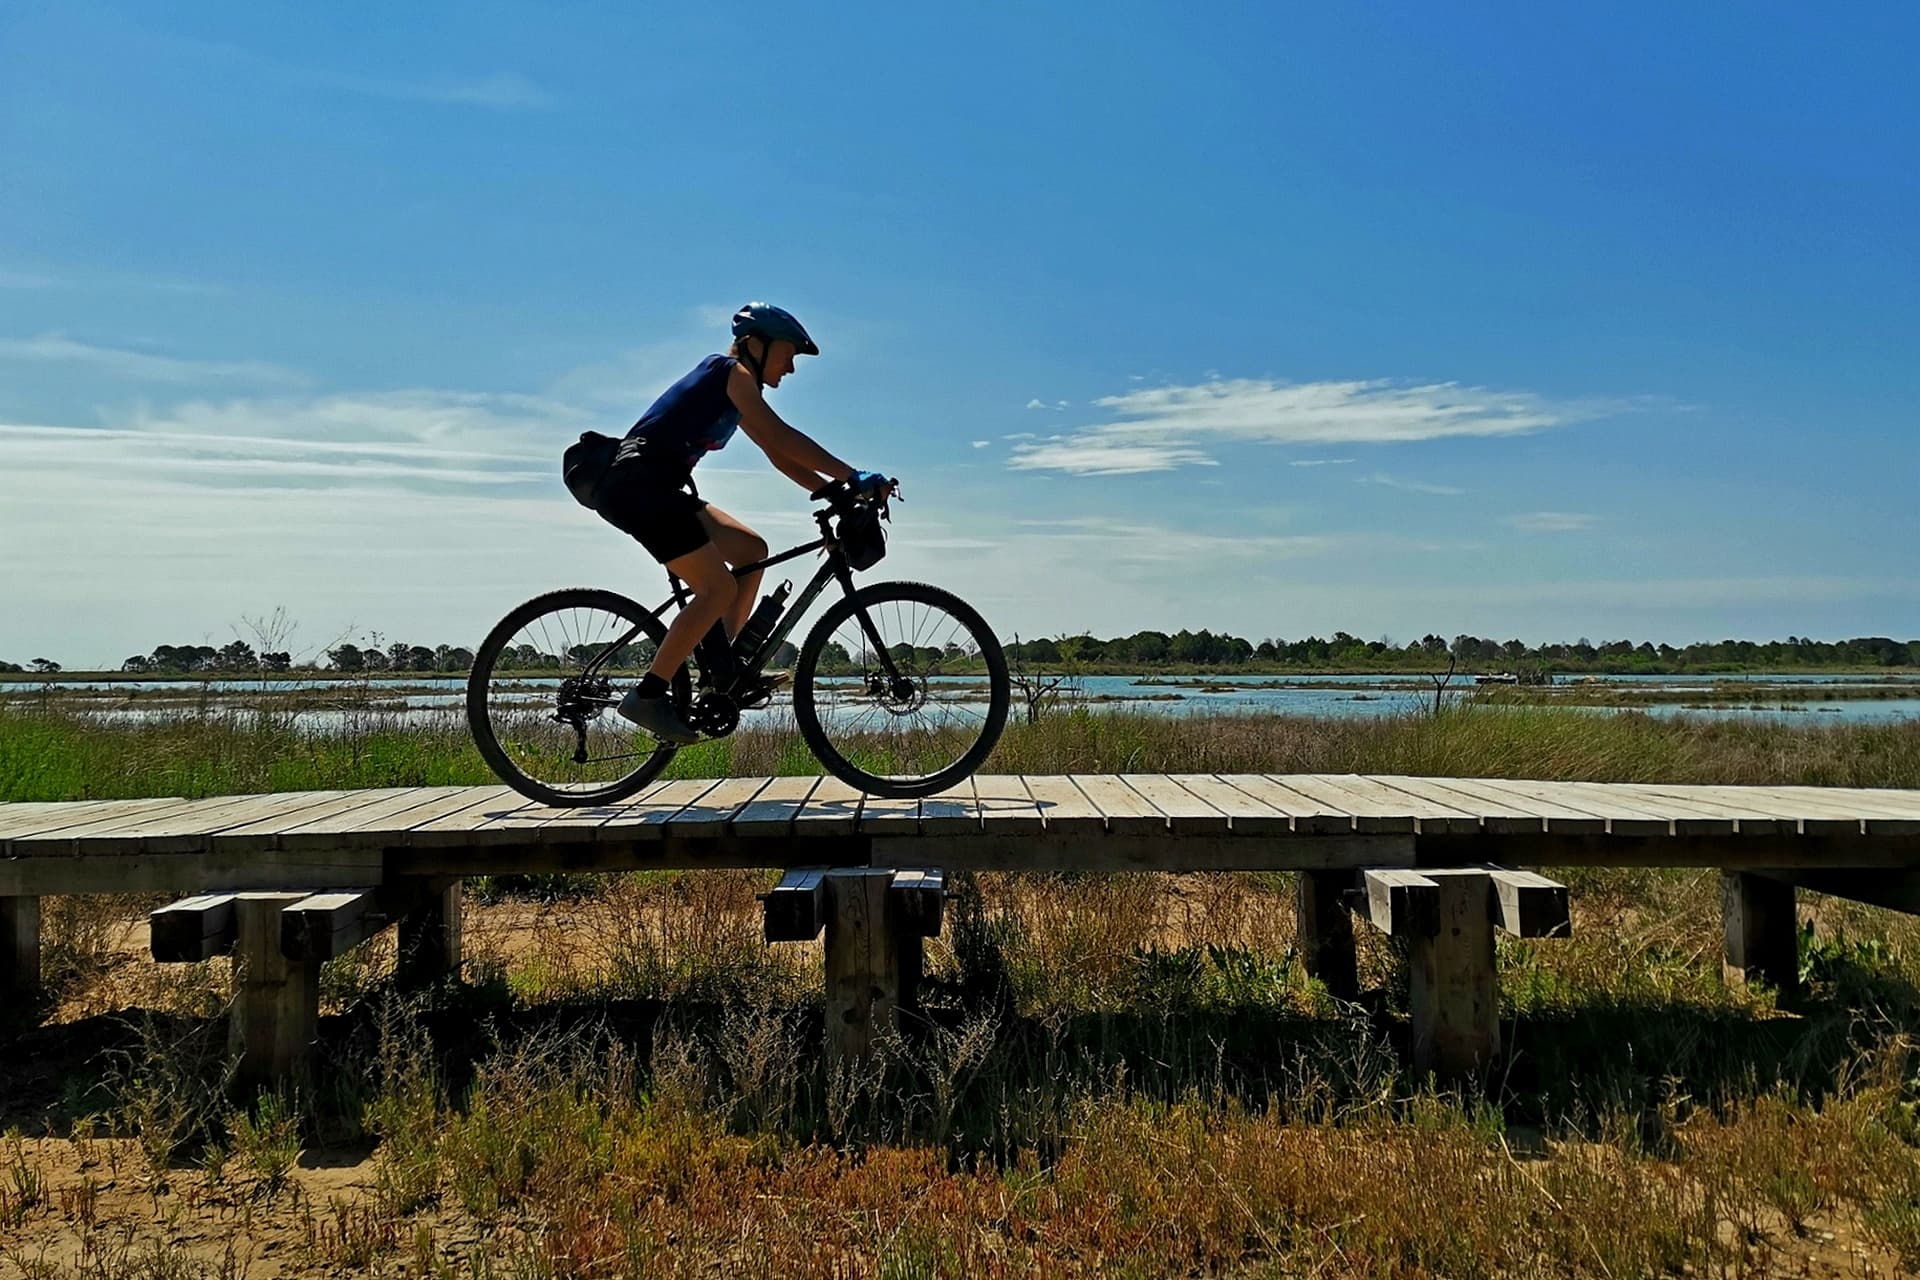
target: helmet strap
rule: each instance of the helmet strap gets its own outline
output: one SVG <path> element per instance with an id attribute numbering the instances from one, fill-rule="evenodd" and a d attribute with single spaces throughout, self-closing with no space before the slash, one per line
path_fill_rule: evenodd
<path id="1" fill-rule="evenodd" d="M 759 387 L 765 389 L 764 366 L 765 356 L 768 349 L 767 341 L 763 336 L 757 339 L 761 345 L 761 354 L 757 359 L 753 354 L 753 343 L 756 339 L 755 335 L 749 335 L 741 344 L 741 359 L 748 367 L 753 374 Z"/>

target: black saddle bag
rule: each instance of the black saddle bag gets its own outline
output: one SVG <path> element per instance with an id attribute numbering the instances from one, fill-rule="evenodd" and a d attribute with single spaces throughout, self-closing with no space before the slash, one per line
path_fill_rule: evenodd
<path id="1" fill-rule="evenodd" d="M 562 460 L 562 480 L 576 501 L 590 509 L 595 507 L 595 495 L 601 480 L 611 466 L 622 443 L 620 439 L 589 430 L 582 433 L 578 441 L 564 449 Z"/>

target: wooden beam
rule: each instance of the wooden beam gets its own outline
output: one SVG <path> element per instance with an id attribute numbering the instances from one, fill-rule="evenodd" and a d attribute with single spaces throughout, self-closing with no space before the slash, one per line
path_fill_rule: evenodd
<path id="1" fill-rule="evenodd" d="M 900 869 L 895 871 L 889 890 L 892 917 L 899 928 L 911 931 L 920 937 L 934 937 L 939 935 L 942 926 L 945 891 L 943 869 Z"/>
<path id="2" fill-rule="evenodd" d="M 1565 937 L 1571 933 L 1569 893 L 1566 886 L 1529 871 L 1495 868 L 1488 871 L 1492 887 L 1496 923 L 1505 931 L 1517 937 Z"/>
<path id="3" fill-rule="evenodd" d="M 1826 870 L 1795 869 L 1752 872 L 1757 875 L 1816 892 L 1910 914 L 1920 914 L 1920 871 L 1830 869 Z"/>
<path id="4" fill-rule="evenodd" d="M 0 994 L 15 1002 L 38 992 L 41 980 L 40 925 L 40 899 L 34 896 L 0 897 Z"/>
<path id="5" fill-rule="evenodd" d="M 1757 979 L 1767 982 L 1783 994 L 1792 994 L 1798 986 L 1798 944 L 1794 884 L 1744 872 L 1724 872 L 1722 878 L 1724 941 L 1723 975 L 1730 984 L 1742 984 Z"/>
<path id="6" fill-rule="evenodd" d="M 828 907 L 824 868 L 788 870 L 764 899 L 764 936 L 766 942 L 810 941 L 819 936 L 826 923 Z"/>
<path id="7" fill-rule="evenodd" d="M 1344 895 L 1355 887 L 1356 876 L 1351 871 L 1302 871 L 1297 874 L 1296 929 L 1299 950 L 1307 973 L 1321 981 L 1331 996 L 1350 1001 L 1358 996 L 1357 961 L 1351 918 Z"/>
<path id="8" fill-rule="evenodd" d="M 231 903 L 235 926 L 235 993 L 229 1030 L 229 1049 L 239 1059 L 234 1082 L 244 1097 L 260 1086 L 297 1083 L 307 1076 L 318 1020 L 318 961 L 288 959 L 281 952 L 281 911 L 308 895 L 297 893 L 248 893 L 233 895 Z"/>
<path id="9" fill-rule="evenodd" d="M 286 907 L 281 914 L 281 948 L 288 959 L 323 961 L 338 957 L 382 931 L 390 921 L 389 912 L 375 889 L 324 893 L 308 896 Z"/>
<path id="10" fill-rule="evenodd" d="M 420 902 L 400 916 L 395 980 L 400 987 L 417 989 L 459 972 L 462 956 L 462 901 L 460 880 L 442 878 L 424 884 L 396 882 L 390 888 L 402 898 Z"/>
<path id="11" fill-rule="evenodd" d="M 164 963 L 196 962 L 233 952 L 237 936 L 234 904 L 238 895 L 233 893 L 197 895 L 178 901 L 149 913 L 150 951 L 154 961 Z"/>
<path id="12" fill-rule="evenodd" d="M 1498 994 L 1492 919 L 1489 911 L 1487 873 L 1459 872 L 1434 879 L 1437 915 L 1433 931 L 1414 935 L 1409 950 L 1409 995 L 1415 1071 L 1453 1079 L 1470 1077 L 1492 1065 L 1499 1052 Z"/>
<path id="13" fill-rule="evenodd" d="M 1438 922 L 1439 887 L 1436 881 L 1418 872 L 1392 869 L 1366 869 L 1362 874 L 1369 916 L 1375 927 L 1392 936 L 1413 937 L 1431 935 Z"/>
<path id="14" fill-rule="evenodd" d="M 828 1059 L 846 1064 L 869 1055 L 875 1034 L 895 1024 L 895 1016 L 902 1003 L 900 933 L 889 919 L 891 871 L 882 869 L 835 869 L 826 875 L 829 911 L 826 926 L 825 987 L 826 1001 L 825 1036 Z"/>

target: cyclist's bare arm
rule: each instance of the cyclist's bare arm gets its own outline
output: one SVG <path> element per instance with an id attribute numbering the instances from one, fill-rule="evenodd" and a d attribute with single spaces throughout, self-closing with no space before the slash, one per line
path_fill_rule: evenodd
<path id="1" fill-rule="evenodd" d="M 766 402 L 759 386 L 746 368 L 736 365 L 729 378 L 728 389 L 730 398 L 740 414 L 740 428 L 774 463 L 783 473 L 811 490 L 819 487 L 822 476 L 830 480 L 847 480 L 854 474 L 854 469 L 828 452 L 805 434 L 785 423 Z"/>

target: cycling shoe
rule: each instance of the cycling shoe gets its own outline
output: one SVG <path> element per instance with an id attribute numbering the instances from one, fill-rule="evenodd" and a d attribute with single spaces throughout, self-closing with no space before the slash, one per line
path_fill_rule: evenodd
<path id="1" fill-rule="evenodd" d="M 666 694 L 651 698 L 640 698 L 637 688 L 628 692 L 617 707 L 619 715 L 662 742 L 685 745 L 699 740 L 699 734 L 682 719 L 672 706 Z"/>

